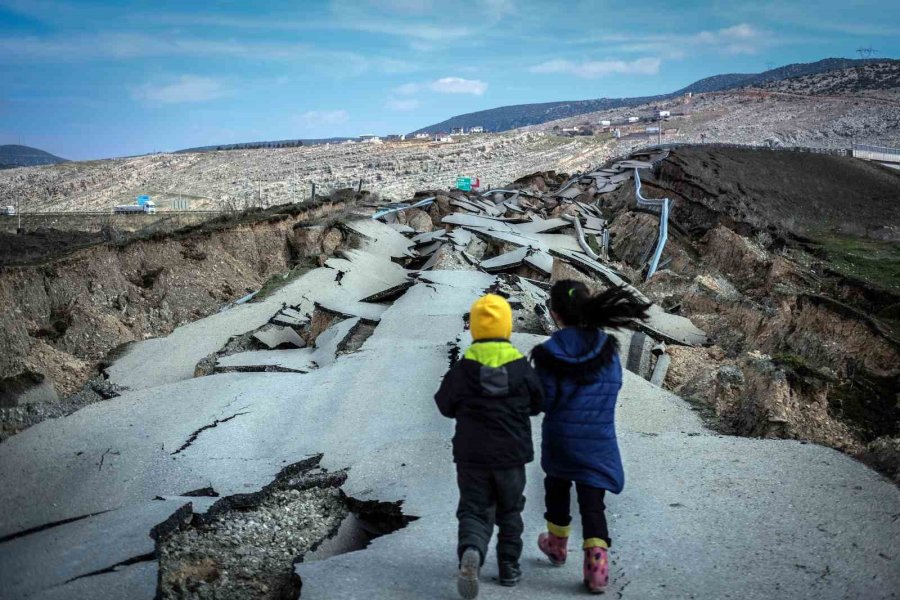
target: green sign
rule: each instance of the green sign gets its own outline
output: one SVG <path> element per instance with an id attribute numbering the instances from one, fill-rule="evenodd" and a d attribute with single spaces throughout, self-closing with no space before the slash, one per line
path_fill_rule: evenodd
<path id="1" fill-rule="evenodd" d="M 471 177 L 458 177 L 456 184 L 457 189 L 464 191 L 471 191 Z"/>

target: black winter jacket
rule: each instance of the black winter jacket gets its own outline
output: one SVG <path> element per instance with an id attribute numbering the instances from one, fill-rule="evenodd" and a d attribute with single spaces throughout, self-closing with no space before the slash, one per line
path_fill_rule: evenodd
<path id="1" fill-rule="evenodd" d="M 445 376 L 435 397 L 438 408 L 444 416 L 456 419 L 456 431 L 453 441 L 454 462 L 465 466 L 495 469 L 509 468 L 523 465 L 534 460 L 530 416 L 540 414 L 544 398 L 542 385 L 535 372 L 522 354 L 506 340 L 479 340 L 471 345 L 462 359 L 452 366 Z"/>

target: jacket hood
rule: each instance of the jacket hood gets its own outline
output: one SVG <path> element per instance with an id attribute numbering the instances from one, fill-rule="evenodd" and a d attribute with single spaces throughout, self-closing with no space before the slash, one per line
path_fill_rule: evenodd
<path id="1" fill-rule="evenodd" d="M 572 364 L 586 363 L 595 360 L 600 354 L 609 337 L 606 333 L 598 329 L 569 327 L 556 331 L 543 346 L 550 355 L 557 360 Z"/>

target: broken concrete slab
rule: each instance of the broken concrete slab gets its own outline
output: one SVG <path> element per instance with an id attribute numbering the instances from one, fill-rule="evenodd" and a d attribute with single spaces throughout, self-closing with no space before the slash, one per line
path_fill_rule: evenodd
<path id="1" fill-rule="evenodd" d="M 447 232 L 442 229 L 436 230 L 419 234 L 411 238 L 411 241 L 417 246 L 424 246 L 432 243 L 436 240 L 445 240 L 447 236 Z"/>
<path id="2" fill-rule="evenodd" d="M 181 501 L 148 501 L 76 520 L 0 543 L 0 584 L 4 598 L 24 598 L 100 574 L 118 566 L 153 560 L 155 542 L 150 534 L 154 528 L 172 519 L 178 522 L 181 510 L 190 515 L 189 503 Z M 139 578 L 137 589 L 152 592 L 146 598 L 154 598 L 156 582 L 154 570 L 131 573 Z M 153 579 L 147 580 L 148 575 L 153 575 Z"/>
<path id="3" fill-rule="evenodd" d="M 113 570 L 75 580 L 47 589 L 42 590 L 28 597 L 31 600 L 91 600 L 99 598 L 119 598 L 132 600 L 156 600 L 159 569 L 157 561 L 147 561 L 119 567 Z"/>
<path id="4" fill-rule="evenodd" d="M 376 255 L 388 256 L 394 258 L 415 257 L 411 250 L 412 242 L 404 236 L 386 224 L 374 219 L 361 219 L 344 222 L 343 226 L 351 235 L 356 234 L 360 240 L 358 248 Z"/>
<path id="5" fill-rule="evenodd" d="M 303 348 L 306 344 L 305 342 L 293 328 L 273 326 L 265 328 L 253 334 L 253 337 L 269 348 L 274 349 L 280 346 L 289 345 L 299 348 Z"/>
<path id="6" fill-rule="evenodd" d="M 472 234 L 468 230 L 461 228 L 455 228 L 449 235 L 449 237 L 453 243 L 457 246 L 464 248 L 469 244 L 472 239 Z"/>
<path id="7" fill-rule="evenodd" d="M 216 363 L 216 371 L 225 372 L 232 370 L 251 371 L 275 370 L 285 372 L 307 373 L 313 370 L 333 363 L 342 344 L 360 322 L 359 317 L 338 321 L 316 337 L 315 348 L 300 348 L 288 350 L 252 351 L 237 353 L 219 358 Z"/>
<path id="8" fill-rule="evenodd" d="M 623 286 L 630 290 L 638 299 L 649 303 L 649 300 L 639 291 L 622 278 L 619 274 L 609 267 L 591 258 L 580 252 L 565 251 L 557 250 L 551 250 L 551 254 L 567 260 L 570 263 L 587 270 L 597 275 L 610 284 L 617 286 Z"/>
<path id="9" fill-rule="evenodd" d="M 562 251 L 576 252 L 580 250 L 578 243 L 572 236 L 563 234 L 526 234 L 515 232 L 500 231 L 477 227 L 467 227 L 475 234 L 497 241 L 512 244 L 518 246 L 534 248 L 547 252 L 556 249 Z"/>
<path id="10" fill-rule="evenodd" d="M 516 250 L 485 260 L 480 263 L 481 268 L 489 272 L 493 272 L 516 267 L 521 265 L 528 255 L 529 248 L 521 248 Z"/>
<path id="11" fill-rule="evenodd" d="M 293 327 L 300 327 L 309 321 L 305 318 L 298 318 L 289 316 L 279 313 L 274 316 L 271 320 L 272 323 L 281 326 L 290 328 Z"/>
<path id="12" fill-rule="evenodd" d="M 532 221 L 525 223 L 515 225 L 515 228 L 520 232 L 528 234 L 548 233 L 560 230 L 571 226 L 571 223 L 561 218 L 543 219 L 539 217 L 533 216 Z"/>
<path id="13" fill-rule="evenodd" d="M 283 372 L 306 373 L 316 368 L 316 364 L 311 360 L 315 351 L 311 348 L 299 348 L 288 350 L 264 350 L 243 352 L 221 357 L 216 362 L 215 369 L 217 373 L 233 371 L 278 371 Z"/>
<path id="14" fill-rule="evenodd" d="M 425 273 L 421 273 L 416 276 L 417 280 L 424 283 L 429 283 L 455 287 L 464 287 L 476 289 L 486 289 L 492 285 L 496 280 L 494 276 L 484 273 L 476 271 L 460 271 L 435 270 Z"/>
<path id="15" fill-rule="evenodd" d="M 473 227 L 495 231 L 516 233 L 514 227 L 502 221 L 481 216 L 471 215 L 456 214 L 446 215 L 442 220 L 442 223 L 446 224 L 469 227 Z"/>
<path id="16" fill-rule="evenodd" d="M 525 263 L 548 276 L 552 274 L 553 258 L 548 254 L 540 250 L 532 250 L 525 259 Z"/>
<path id="17" fill-rule="evenodd" d="M 640 325 L 653 336 L 666 342 L 690 346 L 701 346 L 709 343 L 706 333 L 695 326 L 689 318 L 668 313 L 661 307 L 655 304 L 650 307 L 648 319 Z"/>

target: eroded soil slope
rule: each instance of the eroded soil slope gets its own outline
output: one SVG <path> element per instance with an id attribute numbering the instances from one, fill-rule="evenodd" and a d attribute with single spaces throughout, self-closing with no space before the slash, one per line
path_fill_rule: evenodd
<path id="1" fill-rule="evenodd" d="M 105 241 L 101 235 L 73 241 L 64 235 L 34 241 L 20 252 L 13 245 L 2 258 L 27 258 L 26 265 L 0 266 L 0 302 L 5 308 L 0 317 L 0 439 L 47 417 L 67 414 L 89 401 L 115 396 L 117 391 L 95 376 L 110 351 L 128 343 L 167 334 L 179 325 L 199 319 L 264 286 L 271 276 L 316 263 L 324 238 L 310 241 L 306 225 L 331 219 L 355 201 L 352 193 L 303 205 L 288 205 L 232 215 L 171 233 L 115 242 Z M 329 242 L 340 243 L 340 232 L 333 231 Z"/>
<path id="2" fill-rule="evenodd" d="M 674 201 L 669 238 L 660 272 L 641 287 L 656 301 L 689 317 L 712 336 L 712 347 L 668 349 L 673 361 L 665 385 L 713 410 L 724 430 L 743 435 L 801 438 L 826 444 L 871 461 L 889 474 L 900 475 L 900 342 L 898 316 L 900 301 L 897 254 L 900 249 L 900 175 L 856 159 L 786 152 L 684 148 L 675 151 L 642 178 L 646 197 L 669 197 Z M 610 196 L 605 208 L 612 216 L 613 254 L 642 277 L 659 217 L 634 210 L 634 191 L 629 186 Z M 852 254 L 857 248 L 869 248 L 867 257 Z"/>

